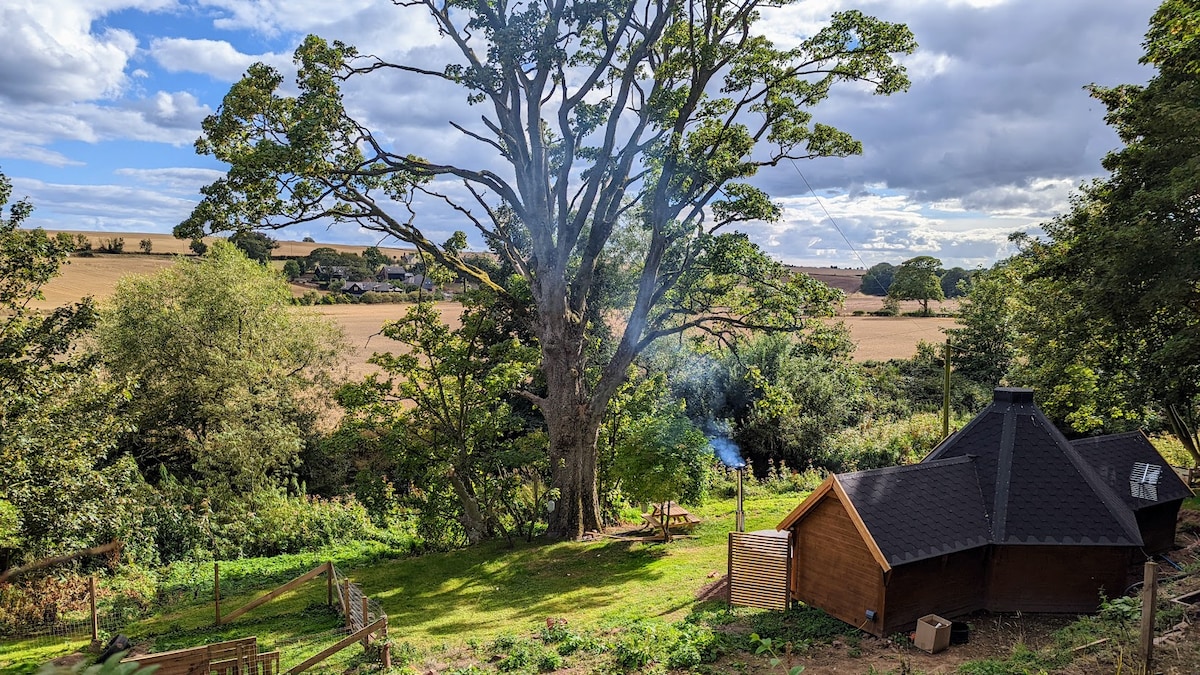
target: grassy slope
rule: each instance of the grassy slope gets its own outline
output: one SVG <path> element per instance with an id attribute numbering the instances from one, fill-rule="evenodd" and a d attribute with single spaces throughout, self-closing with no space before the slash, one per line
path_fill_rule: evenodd
<path id="1" fill-rule="evenodd" d="M 694 510 L 705 521 L 695 529 L 694 537 L 679 538 L 669 544 L 627 542 L 608 539 L 595 542 L 518 542 L 512 549 L 500 541 L 468 549 L 372 563 L 354 569 L 338 565 L 373 598 L 380 602 L 388 616 L 392 636 L 422 651 L 486 640 L 502 634 L 530 634 L 551 617 L 565 617 L 576 630 L 597 631 L 641 618 L 679 619 L 693 609 L 697 592 L 725 570 L 727 534 L 734 524 L 733 500 L 723 498 Z M 155 651 L 254 635 L 267 647 L 337 626 L 337 618 L 324 609 L 325 583 L 317 579 L 220 629 L 212 628 L 213 608 L 210 600 L 181 602 L 126 630 L 133 638 L 153 638 Z M 31 672 L 36 664 L 78 648 L 80 644 L 38 647 L 29 643 L 0 644 L 0 671 Z M 746 507 L 747 530 L 772 528 L 800 501 L 801 495 L 748 497 Z M 270 584 L 260 590 L 227 595 L 222 604 L 226 613 L 261 594 Z M 284 647 L 285 665 L 320 649 L 308 643 Z"/>

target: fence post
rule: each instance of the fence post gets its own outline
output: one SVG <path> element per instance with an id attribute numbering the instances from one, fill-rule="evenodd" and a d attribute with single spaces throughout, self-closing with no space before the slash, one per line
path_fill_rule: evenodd
<path id="1" fill-rule="evenodd" d="M 89 577 L 89 600 L 91 620 L 91 635 L 93 643 L 99 641 L 99 630 L 97 610 L 96 585 L 96 579 L 94 575 Z"/>
<path id="2" fill-rule="evenodd" d="M 349 597 L 350 581 L 348 577 L 343 583 L 342 594 L 342 603 L 347 629 L 352 629 L 352 618 L 351 616 L 352 608 L 350 604 L 350 595 Z"/>
<path id="3" fill-rule="evenodd" d="M 390 643 L 388 633 L 388 625 L 386 619 L 382 631 L 383 647 L 382 658 L 385 671 L 391 669 L 391 662 Z"/>
<path id="4" fill-rule="evenodd" d="M 334 570 L 334 568 L 332 561 L 327 561 L 326 565 L 327 589 L 327 605 L 331 607 L 333 600 Z"/>
<path id="5" fill-rule="evenodd" d="M 220 595 L 219 566 L 219 562 L 214 561 L 214 593 L 215 615 L 215 625 L 220 626 L 221 622 Z"/>
<path id="6" fill-rule="evenodd" d="M 368 597 L 363 593 L 361 597 L 361 610 L 362 626 L 366 627 L 369 623 L 368 618 Z M 364 637 L 362 644 L 365 648 L 369 646 L 371 639 L 371 635 L 369 634 Z"/>
<path id="7" fill-rule="evenodd" d="M 1157 570 L 1158 564 L 1152 561 L 1145 562 L 1142 604 L 1141 629 L 1141 649 L 1143 673 L 1150 673 L 1153 655 L 1154 626 L 1156 605 L 1157 587 Z"/>

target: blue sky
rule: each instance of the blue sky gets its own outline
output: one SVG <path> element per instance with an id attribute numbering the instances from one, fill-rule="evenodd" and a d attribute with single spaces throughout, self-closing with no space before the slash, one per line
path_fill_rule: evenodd
<path id="1" fill-rule="evenodd" d="M 1072 189 L 1101 172 L 1099 161 L 1118 141 L 1103 122 L 1103 109 L 1082 90 L 1085 85 L 1146 81 L 1151 72 L 1136 63 L 1147 21 L 1158 4 L 1145 0 L 1097 3 L 1092 0 L 805 0 L 771 14 L 765 30 L 782 45 L 812 33 L 834 11 L 853 7 L 910 26 L 922 48 L 906 61 L 914 84 L 909 92 L 881 100 L 841 91 L 815 111 L 819 119 L 849 131 L 864 141 L 864 156 L 780 165 L 756 178 L 783 206 L 784 220 L 743 227 L 770 253 L 790 263 L 857 267 L 933 254 L 949 265 L 985 266 L 1009 254 L 1007 234 L 1031 229 L 1065 210 Z M 418 11 L 375 0 L 197 0 L 6 0 L 0 8 L 0 168 L 37 207 L 33 224 L 50 228 L 126 232 L 167 232 L 190 212 L 201 186 L 220 175 L 221 165 L 192 151 L 200 123 L 249 64 L 261 60 L 288 72 L 291 51 L 308 32 L 346 41 L 390 59 L 436 62 L 441 51 L 436 33 Z M 350 92 L 352 105 L 395 140 L 423 144 L 421 154 L 440 161 L 469 163 L 478 150 L 451 133 L 447 121 L 473 115 L 457 93 L 403 83 Z M 374 244 L 379 236 L 343 226 L 280 231 L 279 238 Z M 418 221 L 435 242 L 469 226 L 430 205 Z"/>

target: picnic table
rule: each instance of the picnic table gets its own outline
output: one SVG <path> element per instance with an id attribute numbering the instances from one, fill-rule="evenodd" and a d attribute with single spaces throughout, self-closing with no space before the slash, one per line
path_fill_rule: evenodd
<path id="1" fill-rule="evenodd" d="M 673 527 L 690 530 L 693 526 L 701 522 L 699 518 L 675 502 L 669 502 L 661 505 L 655 505 L 650 513 L 641 514 L 643 521 L 652 528 L 661 531 L 665 538 L 668 534 L 667 529 Z"/>

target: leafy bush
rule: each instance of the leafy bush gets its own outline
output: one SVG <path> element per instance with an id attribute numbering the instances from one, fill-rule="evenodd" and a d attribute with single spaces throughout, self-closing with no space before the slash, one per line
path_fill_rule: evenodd
<path id="1" fill-rule="evenodd" d="M 639 621 L 631 624 L 617 636 L 612 646 L 614 662 L 625 670 L 639 669 L 651 664 L 666 664 L 668 668 L 688 669 L 716 659 L 722 650 L 718 648 L 718 640 L 709 626 L 689 623 L 669 624 L 651 621 Z"/>
<path id="2" fill-rule="evenodd" d="M 562 668 L 563 660 L 559 653 L 533 641 L 508 635 L 497 636 L 490 647 L 495 656 L 499 657 L 494 664 L 498 672 L 529 672 L 533 671 L 548 672 Z"/>
<path id="3" fill-rule="evenodd" d="M 214 554 L 223 559 L 246 557 L 271 556 L 283 553 L 295 553 L 331 544 L 365 537 L 372 528 L 366 509 L 355 500 L 339 498 L 327 499 L 311 496 L 291 497 L 278 490 L 264 490 L 252 495 L 244 502 L 232 505 L 213 516 Z"/>
<path id="4" fill-rule="evenodd" d="M 811 643 L 827 641 L 839 636 L 857 634 L 858 630 L 817 608 L 806 605 L 792 608 L 785 612 L 772 612 L 755 615 L 753 623 L 753 632 L 764 637 L 769 637 L 780 643 L 792 643 L 794 647 L 798 648 Z"/>
<path id="5" fill-rule="evenodd" d="M 1157 450 L 1172 466 L 1183 467 L 1188 467 L 1193 466 L 1194 462 L 1190 454 L 1183 445 L 1175 436 L 1165 434 L 1155 434 L 1150 439 Z"/>
<path id="6" fill-rule="evenodd" d="M 60 620 L 64 614 L 83 611 L 87 608 L 87 582 L 84 577 L 72 575 L 60 577 L 51 576 L 22 578 L 16 583 L 0 583 L 0 633 L 13 634 L 19 629 L 26 629 L 45 624 L 51 624 Z"/>
<path id="7" fill-rule="evenodd" d="M 904 419 L 887 422 L 866 422 L 856 427 L 844 429 L 837 433 L 830 444 L 839 454 L 837 461 L 842 470 L 863 470 L 918 462 L 942 440 L 940 416 L 934 413 L 920 413 Z"/>

